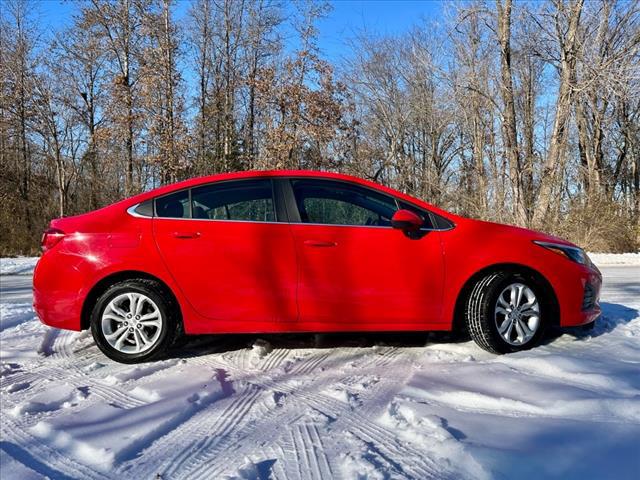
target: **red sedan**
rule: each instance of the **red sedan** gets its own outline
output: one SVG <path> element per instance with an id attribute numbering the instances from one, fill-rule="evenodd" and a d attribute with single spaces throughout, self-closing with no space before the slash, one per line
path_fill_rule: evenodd
<path id="1" fill-rule="evenodd" d="M 345 175 L 303 171 L 233 173 L 199 178 L 159 188 L 83 215 L 53 220 L 42 238 L 43 253 L 34 273 L 34 307 L 43 324 L 73 330 L 90 329 L 98 346 L 110 359 L 130 363 L 158 358 L 180 335 L 226 333 L 466 330 L 482 349 L 497 353 L 514 352 L 537 345 L 549 325 L 576 326 L 592 323 L 601 314 L 598 303 L 601 275 L 583 250 L 564 240 L 529 230 L 460 217 L 381 185 Z"/>

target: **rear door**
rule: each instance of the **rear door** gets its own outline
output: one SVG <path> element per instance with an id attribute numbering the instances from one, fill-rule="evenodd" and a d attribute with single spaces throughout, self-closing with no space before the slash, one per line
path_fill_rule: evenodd
<path id="1" fill-rule="evenodd" d="M 215 320 L 244 322 L 244 331 L 250 330 L 252 324 L 257 329 L 265 329 L 264 322 L 294 322 L 298 316 L 295 296 L 297 279 L 295 250 L 289 225 L 278 218 L 272 180 L 268 179 L 249 179 L 213 183 L 188 189 L 155 199 L 154 235 L 163 260 L 189 302 L 201 315 Z"/>
<path id="2" fill-rule="evenodd" d="M 391 227 L 390 220 L 399 205 L 394 198 L 377 191 L 346 182 L 324 179 L 302 178 L 291 180 L 290 209 L 296 208 L 299 222 L 291 224 L 299 259 L 298 299 L 300 319 L 307 329 L 356 330 L 388 330 L 417 328 L 421 325 L 439 321 L 443 287 L 443 261 L 439 231 L 426 232 L 419 240 L 411 239 Z"/>

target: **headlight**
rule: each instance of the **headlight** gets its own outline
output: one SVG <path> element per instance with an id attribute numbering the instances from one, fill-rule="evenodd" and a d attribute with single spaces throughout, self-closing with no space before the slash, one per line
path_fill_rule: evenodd
<path id="1" fill-rule="evenodd" d="M 576 247 L 566 245 L 542 241 L 534 241 L 534 243 L 542 247 L 550 250 L 562 255 L 568 259 L 577 263 L 588 266 L 591 265 L 591 260 L 583 249 Z"/>

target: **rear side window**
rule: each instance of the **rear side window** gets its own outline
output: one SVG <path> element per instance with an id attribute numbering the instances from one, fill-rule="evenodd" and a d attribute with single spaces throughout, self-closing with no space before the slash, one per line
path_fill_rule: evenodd
<path id="1" fill-rule="evenodd" d="M 145 217 L 152 217 L 153 215 L 154 201 L 155 200 L 151 199 L 138 204 L 134 210 L 135 214 Z"/>
<path id="2" fill-rule="evenodd" d="M 189 197 L 189 190 L 183 190 L 155 199 L 155 211 L 157 217 L 170 218 L 190 218 Z"/>
<path id="3" fill-rule="evenodd" d="M 303 223 L 334 225 L 377 226 L 390 226 L 390 219 L 398 208 L 394 199 L 365 188 L 345 183 L 328 180 L 305 180 L 293 180 L 292 184 L 297 206 Z"/>
<path id="4" fill-rule="evenodd" d="M 226 182 L 193 188 L 191 194 L 193 218 L 198 219 L 247 221 L 260 222 L 276 222 L 273 196 L 273 192 L 271 180 L 249 180 Z"/>

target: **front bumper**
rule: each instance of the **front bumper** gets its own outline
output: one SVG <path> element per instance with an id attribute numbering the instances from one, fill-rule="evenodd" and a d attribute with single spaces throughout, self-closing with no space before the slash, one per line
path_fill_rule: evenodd
<path id="1" fill-rule="evenodd" d="M 602 311 L 599 303 L 599 299 L 602 282 L 602 277 L 600 272 L 594 267 L 584 267 L 580 269 L 578 295 L 572 295 L 571 298 L 565 298 L 565 306 L 561 305 L 561 320 L 560 325 L 564 327 L 579 326 L 588 324 L 594 321 L 601 315 Z"/>

